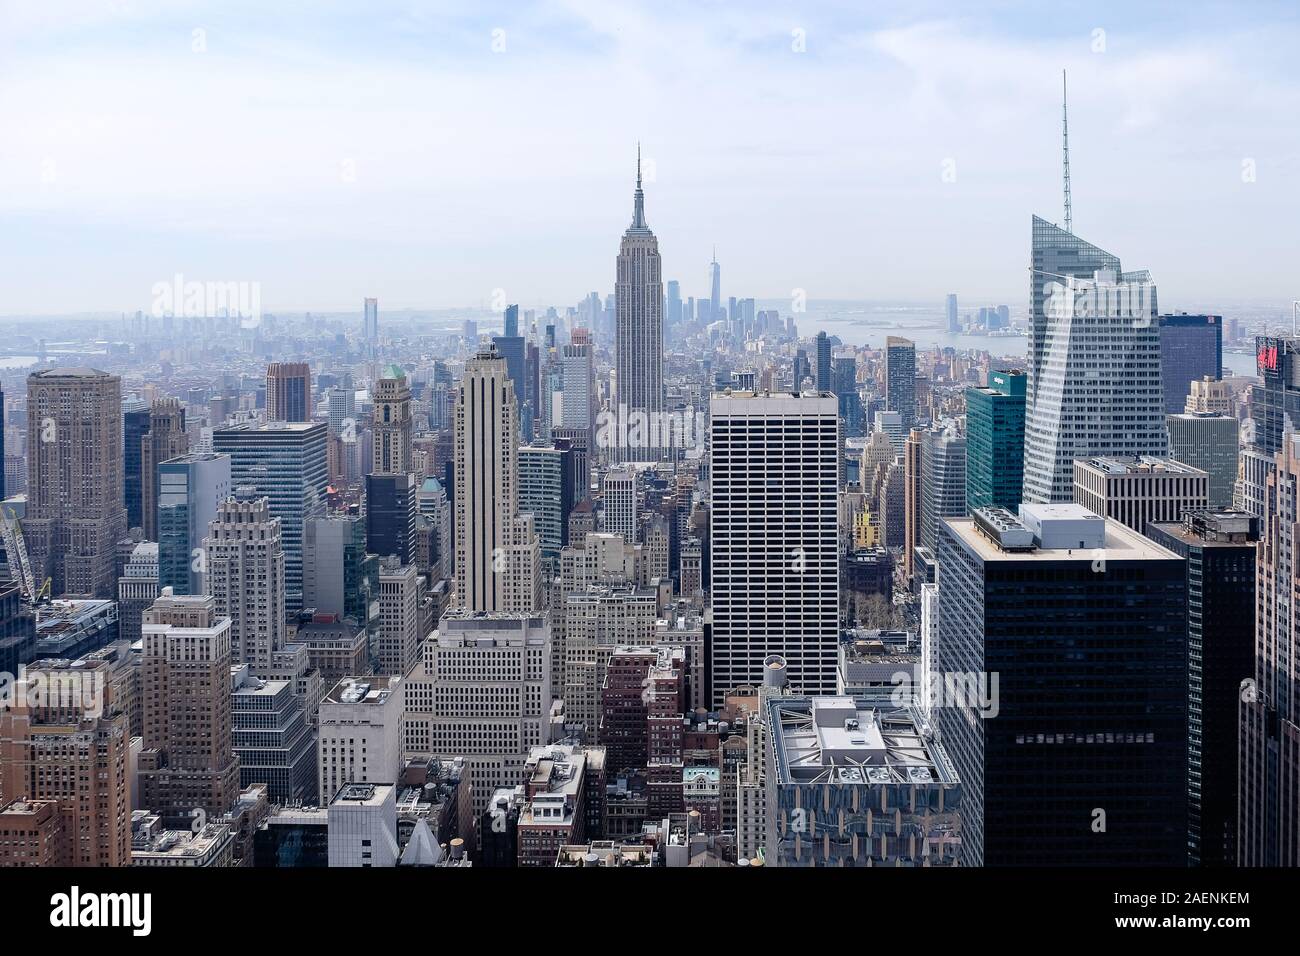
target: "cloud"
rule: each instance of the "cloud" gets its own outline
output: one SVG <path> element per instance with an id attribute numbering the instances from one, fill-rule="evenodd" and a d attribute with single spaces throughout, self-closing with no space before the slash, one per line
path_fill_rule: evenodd
<path id="1" fill-rule="evenodd" d="M 1093 53 L 1091 27 L 1048 27 L 1029 8 L 915 16 L 894 5 L 864 15 L 851 5 L 822 7 L 810 18 L 775 5 L 624 4 L 558 0 L 502 6 L 324 3 L 310 12 L 248 3 L 1 5 L 0 107 L 13 134 L 0 145 L 0 216 L 23 227 L 0 240 L 0 274 L 12 296 L 4 311 L 140 307 L 140 286 L 172 274 L 260 279 L 268 308 L 348 306 L 363 288 L 408 305 L 447 306 L 479 301 L 499 286 L 518 290 L 518 300 L 561 305 L 612 285 L 613 253 L 630 211 L 635 142 L 640 139 L 657 175 L 647 187 L 648 218 L 660 237 L 667 277 L 682 279 L 684 295 L 703 292 L 710 247 L 718 242 L 729 293 L 762 297 L 805 287 L 813 297 L 936 298 L 953 287 L 976 296 L 1021 297 L 1028 214 L 1059 209 L 1059 70 L 1069 69 L 1076 222 L 1082 233 L 1155 273 L 1163 288 L 1282 295 L 1294 254 L 1296 131 L 1297 91 L 1282 51 L 1296 39 L 1289 24 L 1230 24 L 1210 37 L 1111 28 L 1104 53 Z M 72 260 L 64 235 L 113 235 L 103 263 Z M 1259 178 L 1247 189 L 1239 176 L 1243 157 L 1256 162 Z M 193 52 L 193 29 L 204 29 L 205 52 Z"/>

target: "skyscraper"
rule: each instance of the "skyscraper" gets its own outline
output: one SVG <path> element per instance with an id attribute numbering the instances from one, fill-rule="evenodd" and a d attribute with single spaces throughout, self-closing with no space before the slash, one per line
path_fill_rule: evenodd
<path id="1" fill-rule="evenodd" d="M 573 452 L 565 440 L 553 445 L 533 444 L 519 448 L 519 466 L 520 512 L 531 513 L 538 538 L 541 555 L 551 558 L 558 558 L 560 550 L 567 542 L 567 527 L 569 513 L 576 502 L 574 485 L 575 471 L 571 461 Z"/>
<path id="2" fill-rule="evenodd" d="M 1072 498 L 1073 459 L 1100 456 L 1165 455 L 1167 445 L 1156 292 L 1147 272 L 1121 272 L 1118 258 L 1035 216 L 1032 221 L 1031 266 L 1031 320 L 1029 329 L 1024 481 L 1025 502 L 1069 502 Z"/>
<path id="3" fill-rule="evenodd" d="M 185 411 L 177 399 L 163 399 L 153 403 L 150 410 L 149 429 L 141 441 L 141 504 L 142 526 L 145 538 L 156 541 L 158 537 L 157 511 L 159 465 L 164 461 L 188 453 L 189 440 L 185 424 Z"/>
<path id="4" fill-rule="evenodd" d="M 231 620 L 220 613 L 212 596 L 174 596 L 166 588 L 144 616 L 141 672 L 144 751 L 140 758 L 139 788 L 142 805 L 170 820 L 189 820 L 196 807 L 212 817 L 227 812 L 239 793 L 239 762 L 233 750 L 231 707 Z"/>
<path id="5" fill-rule="evenodd" d="M 408 564 L 413 560 L 415 532 L 415 501 L 416 485 L 412 459 L 411 394 L 405 374 L 398 366 L 389 365 L 375 386 L 372 432 L 372 465 L 366 481 L 367 546 L 372 554 L 397 557 L 401 563 Z"/>
<path id="6" fill-rule="evenodd" d="M 22 524 L 38 588 L 47 576 L 51 579 L 51 595 L 74 594 L 110 599 L 115 596 L 114 549 L 127 531 L 123 489 L 123 476 L 121 378 L 91 368 L 54 368 L 30 374 L 27 381 L 29 479 L 27 508 Z"/>
<path id="7" fill-rule="evenodd" d="M 1170 414 L 1183 411 L 1190 383 L 1206 378 L 1221 379 L 1223 372 L 1222 355 L 1223 317 L 1216 315 L 1193 315 L 1178 313 L 1159 317 L 1160 356 L 1165 410 Z"/>
<path id="8" fill-rule="evenodd" d="M 1300 436 L 1289 434 L 1264 477 L 1263 522 L 1256 562 L 1256 604 L 1253 676 L 1242 682 L 1239 697 L 1241 728 L 1239 757 L 1238 866 L 1300 866 L 1300 842 L 1296 838 L 1297 819 L 1295 809 L 1300 802 L 1300 706 L 1300 662 L 1293 650 L 1300 641 L 1300 615 L 1295 611 L 1294 596 L 1300 584 L 1294 529 L 1300 518 Z"/>
<path id="9" fill-rule="evenodd" d="M 109 665 L 104 661 L 92 667 L 78 666 L 76 679 L 98 687 L 102 695 L 29 692 L 28 688 L 42 682 L 47 687 L 58 686 L 50 679 L 55 671 L 68 671 L 68 661 L 38 661 L 17 680 L 10 703 L 0 710 L 0 793 L 4 803 L 19 797 L 32 801 L 56 801 L 63 835 L 62 852 L 55 854 L 59 865 L 81 867 L 123 867 L 131 864 L 131 733 L 124 703 L 115 696 L 115 686 L 101 674 Z"/>
<path id="10" fill-rule="evenodd" d="M 249 501 L 226 500 L 219 506 L 217 516 L 210 524 L 206 547 L 208 590 L 214 601 L 214 611 L 218 616 L 229 619 L 228 632 L 232 664 L 246 663 L 264 673 L 271 667 L 274 653 L 280 649 L 284 639 L 286 558 L 281 545 L 282 521 L 274 516 L 265 498 Z"/>
<path id="11" fill-rule="evenodd" d="M 264 497 L 268 499 L 272 516 L 280 518 L 285 564 L 285 597 L 289 611 L 296 611 L 302 607 L 302 545 L 304 520 L 323 512 L 328 477 L 325 451 L 327 424 L 322 421 L 307 423 L 241 423 L 216 429 L 213 433 L 213 451 L 231 456 L 231 489 L 239 497 Z"/>
<path id="12" fill-rule="evenodd" d="M 1232 506 L 1235 483 L 1238 475 L 1239 425 L 1235 416 L 1223 414 L 1185 412 L 1166 416 L 1170 442 L 1169 456 L 1178 461 L 1206 471 L 1209 476 L 1209 508 L 1222 510 Z"/>
<path id="13" fill-rule="evenodd" d="M 531 516 L 519 514 L 517 403 L 504 360 L 492 349 L 480 352 L 467 363 L 456 411 L 454 500 L 456 508 L 454 536 L 456 543 L 456 606 L 471 611 L 532 611 L 536 607 L 540 585 L 537 573 L 538 546 Z"/>
<path id="14" fill-rule="evenodd" d="M 524 760 L 532 747 L 549 742 L 548 717 L 552 699 L 551 658 L 551 629 L 546 616 L 450 610 L 424 642 L 422 660 L 406 679 L 407 711 L 403 725 L 405 752 L 465 757 L 473 775 L 473 807 L 480 814 L 497 788 L 516 786 L 524 781 Z"/>
<path id="15" fill-rule="evenodd" d="M 961 517 L 967 515 L 967 438 L 957 431 L 954 423 L 948 422 L 925 429 L 921 436 L 921 461 L 920 534 L 917 547 L 922 550 L 922 561 L 932 563 L 937 550 L 942 518 Z"/>
<path id="16" fill-rule="evenodd" d="M 378 353 L 379 330 L 377 298 L 365 298 L 364 303 L 363 336 L 363 345 L 368 357 L 375 358 Z"/>
<path id="17" fill-rule="evenodd" d="M 1183 559 L 1122 525 L 1074 505 L 1023 505 L 1018 519 L 1004 509 L 979 510 L 971 519 L 943 519 L 940 536 L 933 649 L 923 684 L 941 735 L 964 786 L 963 865 L 1185 866 L 1187 853 L 1187 642 L 1186 569 Z"/>
<path id="18" fill-rule="evenodd" d="M 1188 852 L 1190 865 L 1213 867 L 1237 865 L 1239 695 L 1242 682 L 1254 673 L 1255 576 L 1260 520 L 1242 512 L 1203 511 L 1186 512 L 1181 522 L 1147 524 L 1145 535 L 1186 560 L 1188 593 L 1189 707 L 1188 740 Z"/>
<path id="19" fill-rule="evenodd" d="M 816 337 L 816 369 L 815 386 L 818 391 L 826 392 L 833 391 L 832 378 L 832 356 L 830 339 L 825 331 L 819 331 Z"/>
<path id="20" fill-rule="evenodd" d="M 663 292 L 661 260 L 657 240 L 645 221 L 639 149 L 633 220 L 622 238 L 616 266 L 616 390 L 613 404 L 620 417 L 644 416 L 646 422 L 657 421 L 664 408 L 662 369 L 663 346 L 662 325 Z M 617 460 L 656 461 L 662 450 L 656 441 L 632 441 L 633 428 L 614 441 L 613 457 Z M 642 434 L 649 434 L 643 423 Z"/>
<path id="21" fill-rule="evenodd" d="M 561 350 L 562 383 L 561 390 L 561 412 L 557 424 L 565 428 L 580 429 L 589 435 L 593 425 L 595 402 L 591 346 L 585 343 L 564 345 Z"/>
<path id="22" fill-rule="evenodd" d="M 719 320 L 721 316 L 720 273 L 720 266 L 716 259 L 716 248 L 715 246 L 710 266 L 710 285 L 709 314 L 705 322 L 706 325 Z"/>
<path id="23" fill-rule="evenodd" d="M 898 412 L 905 428 L 910 428 L 917 420 L 915 344 L 903 337 L 889 336 L 886 343 L 886 391 L 885 398 L 887 410 Z"/>
<path id="24" fill-rule="evenodd" d="M 266 383 L 266 405 L 267 417 L 269 421 L 303 422 L 311 420 L 312 412 L 310 366 L 304 362 L 274 363 L 268 364 Z"/>
<path id="25" fill-rule="evenodd" d="M 1026 377 L 1021 371 L 989 371 L 988 386 L 966 388 L 967 430 L 967 512 L 979 507 L 1002 507 L 1015 511 L 1021 501 L 1023 477 L 1025 397 Z"/>
<path id="26" fill-rule="evenodd" d="M 834 693 L 839 617 L 838 535 L 837 530 L 839 438 L 835 397 L 735 393 L 712 397 L 710 436 L 713 503 L 710 518 L 713 643 L 712 684 L 715 705 L 733 687 L 762 683 L 765 658 L 776 653 L 788 659 L 791 683 L 804 694 Z"/>
<path id="27" fill-rule="evenodd" d="M 520 419 L 517 423 L 522 432 L 522 415 L 527 402 L 526 347 L 525 339 L 518 334 L 518 305 L 507 306 L 505 317 L 505 330 L 503 336 L 493 336 L 493 343 L 497 352 L 506 362 L 508 375 L 512 383 L 516 398 L 516 406 Z"/>
<path id="28" fill-rule="evenodd" d="M 948 293 L 946 300 L 946 309 L 947 327 L 950 334 L 958 334 L 961 330 L 958 310 L 958 302 L 956 293 Z"/>
<path id="29" fill-rule="evenodd" d="M 124 465 L 124 499 L 127 512 L 127 529 L 143 528 L 142 493 L 142 446 L 144 437 L 149 431 L 150 408 L 148 402 L 138 399 L 128 399 L 123 405 Z"/>
<path id="30" fill-rule="evenodd" d="M 171 588 L 174 595 L 205 594 L 205 561 L 201 560 L 210 524 L 216 517 L 218 506 L 231 495 L 229 456 L 209 453 L 183 455 L 163 462 L 158 467 L 159 497 L 157 506 L 159 586 Z"/>
<path id="31" fill-rule="evenodd" d="M 904 579 L 911 584 L 917 571 L 916 548 L 922 544 L 921 529 L 922 503 L 922 449 L 924 432 L 920 429 L 911 428 L 905 440 L 903 453 L 904 509 Z"/>

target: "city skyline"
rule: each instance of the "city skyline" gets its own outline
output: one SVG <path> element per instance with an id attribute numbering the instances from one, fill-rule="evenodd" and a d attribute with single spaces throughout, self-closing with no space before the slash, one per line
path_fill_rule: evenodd
<path id="1" fill-rule="evenodd" d="M 1300 89 L 1281 69 L 1298 27 L 1283 5 L 1262 5 L 1207 44 L 1197 29 L 1215 16 L 1214 4 L 1179 7 L 1181 25 L 1103 5 L 1067 11 L 1040 31 L 1026 5 L 977 7 L 958 15 L 888 6 L 868 16 L 834 4 L 803 17 L 766 5 L 757 9 L 605 8 L 572 2 L 428 14 L 384 4 L 362 19 L 333 8 L 289 32 L 279 14 L 243 7 L 131 5 L 115 16 L 86 6 L 46 13 L 6 7 L 4 49 L 14 64 L 0 100 L 24 132 L 0 160 L 0 206 L 16 226 L 0 241 L 9 315 L 149 311 L 154 284 L 172 279 L 259 282 L 266 311 L 337 310 L 377 293 L 389 309 L 462 307 L 494 300 L 565 303 L 606 285 L 609 229 L 623 196 L 633 144 L 642 140 L 665 254 L 664 277 L 682 281 L 684 295 L 706 295 L 715 244 L 729 289 L 769 298 L 938 300 L 954 287 L 964 298 L 1019 302 L 1025 213 L 1061 221 L 1060 70 L 1069 70 L 1074 227 L 1105 248 L 1122 248 L 1149 266 L 1179 303 L 1212 295 L 1290 301 L 1284 270 L 1297 245 L 1284 225 L 1300 208 L 1289 178 L 1296 138 L 1275 116 L 1296 113 Z M 615 89 L 633 82 L 643 95 L 635 116 L 619 109 Z"/>

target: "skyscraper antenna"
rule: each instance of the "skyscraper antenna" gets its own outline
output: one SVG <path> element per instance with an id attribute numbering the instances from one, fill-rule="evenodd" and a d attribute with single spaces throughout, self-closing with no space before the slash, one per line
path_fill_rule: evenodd
<path id="1" fill-rule="evenodd" d="M 1072 210 L 1068 134 L 1068 102 L 1065 69 L 1062 73 L 1063 102 L 1062 106 L 1063 126 L 1063 179 L 1064 201 L 1064 220 L 1065 230 L 1072 235 Z"/>

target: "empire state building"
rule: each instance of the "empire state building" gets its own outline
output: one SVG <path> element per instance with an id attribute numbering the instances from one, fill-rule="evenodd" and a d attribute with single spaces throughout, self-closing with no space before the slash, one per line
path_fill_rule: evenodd
<path id="1" fill-rule="evenodd" d="M 618 424 L 609 442 L 613 460 L 656 462 L 662 456 L 664 443 L 659 435 L 664 403 L 662 371 L 662 322 L 663 300 L 662 267 L 657 240 L 645 221 L 639 146 L 633 220 L 621 239 L 616 270 L 616 379 L 613 410 Z"/>

